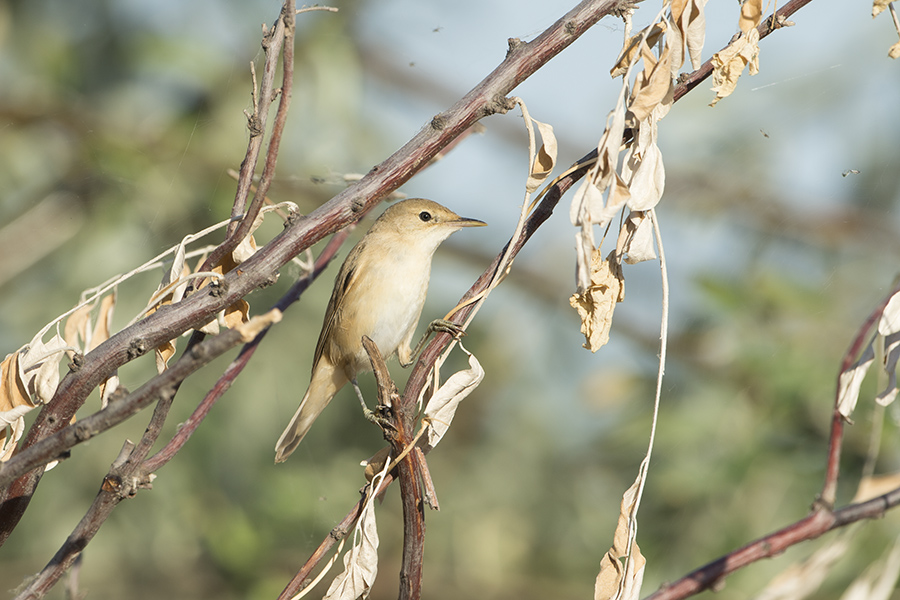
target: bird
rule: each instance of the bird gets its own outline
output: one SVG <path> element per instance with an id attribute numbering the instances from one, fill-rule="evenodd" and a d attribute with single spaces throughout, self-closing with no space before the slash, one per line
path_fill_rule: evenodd
<path id="1" fill-rule="evenodd" d="M 389 206 L 350 252 L 338 272 L 316 347 L 309 386 L 295 414 L 276 444 L 275 463 L 283 462 L 298 446 L 316 419 L 338 391 L 350 381 L 366 411 L 366 405 L 357 383 L 357 375 L 372 369 L 362 342 L 363 335 L 370 337 L 386 359 L 396 355 L 404 368 L 410 365 L 431 333 L 438 331 L 460 332 L 457 325 L 441 320 L 433 321 L 414 350 L 411 345 L 427 294 L 433 255 L 440 244 L 452 234 L 463 228 L 487 225 L 481 220 L 461 217 L 438 202 L 414 197 Z"/>

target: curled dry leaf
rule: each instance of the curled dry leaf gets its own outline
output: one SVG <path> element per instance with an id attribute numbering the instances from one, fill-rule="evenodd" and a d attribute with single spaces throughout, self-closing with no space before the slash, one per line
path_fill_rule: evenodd
<path id="1" fill-rule="evenodd" d="M 635 600 L 639 598 L 646 561 L 634 540 L 629 545 L 631 522 L 631 517 L 636 509 L 639 480 L 636 480 L 628 490 L 624 493 L 620 508 L 620 514 L 614 536 L 613 545 L 601 560 L 600 569 L 595 582 L 594 600 Z"/>
<path id="2" fill-rule="evenodd" d="M 531 119 L 532 123 L 536 125 L 541 136 L 542 144 L 535 157 L 531 166 L 531 170 L 527 179 L 526 186 L 527 192 L 533 192 L 538 189 L 554 169 L 557 157 L 557 142 L 551 125 L 547 124 Z"/>
<path id="3" fill-rule="evenodd" d="M 115 373 L 102 382 L 99 387 L 101 399 L 101 409 L 106 408 L 113 393 L 119 388 L 120 382 L 117 372 Z"/>
<path id="4" fill-rule="evenodd" d="M 599 248 L 593 252 L 591 270 L 591 284 L 584 292 L 574 294 L 570 299 L 570 305 L 577 310 L 582 322 L 581 331 L 586 340 L 583 347 L 595 352 L 609 341 L 609 337 L 615 304 L 624 300 L 624 278 L 616 258 L 616 254 L 613 250 L 606 259 L 602 259 Z"/>
<path id="5" fill-rule="evenodd" d="M 858 401 L 861 385 L 869 368 L 874 361 L 874 346 L 870 344 L 857 362 L 845 371 L 840 374 L 838 386 L 838 409 L 842 415 L 849 418 L 855 408 Z"/>
<path id="6" fill-rule="evenodd" d="M 713 85 L 712 90 L 716 92 L 716 96 L 709 106 L 714 106 L 719 100 L 730 95 L 736 87 L 739 78 L 743 71 L 745 66 L 749 66 L 749 75 L 755 75 L 758 71 L 758 50 L 759 32 L 754 27 L 747 33 L 743 33 L 727 47 L 714 55 L 712 59 L 713 65 Z"/>
<path id="7" fill-rule="evenodd" d="M 888 8 L 888 6 L 892 0 L 873 0 L 872 15 L 873 18 Z"/>
<path id="8" fill-rule="evenodd" d="M 749 33 L 752 29 L 756 29 L 762 20 L 763 0 L 744 0 L 741 6 L 741 13 L 739 21 L 739 28 L 744 34 Z"/>
<path id="9" fill-rule="evenodd" d="M 20 364 L 21 354 L 19 350 L 4 359 L 0 365 L 0 460 L 7 460 L 14 450 L 17 442 L 24 430 L 24 420 L 23 415 L 33 409 L 35 405 L 32 401 L 25 384 L 20 375 Z"/>
<path id="10" fill-rule="evenodd" d="M 54 395 L 59 382 L 59 363 L 69 347 L 60 335 L 57 334 L 46 343 L 36 336 L 22 352 L 18 365 L 20 378 L 35 403 L 47 403 Z"/>
<path id="11" fill-rule="evenodd" d="M 887 387 L 875 398 L 880 404 L 886 405 L 894 401 L 898 394 L 896 369 L 900 355 L 900 291 L 891 297 L 886 304 L 879 321 L 876 335 L 883 337 L 885 344 L 885 361 L 882 365 L 888 380 Z M 857 404 L 861 386 L 865 376 L 875 360 L 875 337 L 872 339 L 856 362 L 840 374 L 838 385 L 838 408 L 841 414 L 847 417 L 851 415 Z"/>
<path id="12" fill-rule="evenodd" d="M 377 574 L 378 560 L 377 551 L 379 543 L 375 517 L 374 494 L 370 494 L 363 508 L 354 530 L 352 547 L 343 557 L 344 571 L 333 580 L 323 600 L 354 600 L 368 596 Z M 370 483 L 371 489 L 376 489 L 383 477 L 382 473 L 377 482 Z"/>
<path id="13" fill-rule="evenodd" d="M 655 107 L 670 96 L 668 104 L 672 104 L 674 89 L 670 66 L 672 54 L 671 47 L 667 40 L 663 48 L 661 56 L 657 58 L 652 47 L 645 42 L 641 44 L 641 55 L 645 69 L 635 77 L 631 98 L 627 107 L 636 121 L 643 122 L 648 118 Z"/>
<path id="14" fill-rule="evenodd" d="M 666 31 L 667 27 L 665 22 L 657 22 L 632 36 L 626 41 L 617 61 L 610 71 L 611 77 L 614 78 L 626 74 L 643 46 L 651 47 L 655 45 Z"/>
<path id="15" fill-rule="evenodd" d="M 889 58 L 894 59 L 900 58 L 900 42 L 896 42 L 898 43 L 893 44 L 889 50 L 888 54 Z"/>
<path id="16" fill-rule="evenodd" d="M 757 28 L 762 18 L 762 0 L 746 0 L 742 3 L 739 24 L 741 34 L 727 47 L 713 56 L 713 90 L 717 94 L 709 106 L 714 106 L 719 100 L 730 95 L 736 87 L 738 80 L 746 65 L 751 76 L 758 73 L 759 35 Z"/>
<path id="17" fill-rule="evenodd" d="M 629 193 L 627 205 L 631 210 L 646 211 L 655 207 L 663 196 L 665 185 L 665 170 L 661 152 L 657 144 L 658 120 L 667 114 L 671 103 L 671 94 L 665 101 L 656 105 L 648 118 L 638 124 L 637 132 L 622 168 L 622 176 L 627 181 Z"/>
<path id="18" fill-rule="evenodd" d="M 94 328 L 87 350 L 92 350 L 110 337 L 113 311 L 116 303 L 117 291 L 114 289 L 112 293 L 106 296 L 101 300 L 99 312 L 97 318 L 97 322 Z"/>
<path id="19" fill-rule="evenodd" d="M 460 344 L 460 348 L 468 355 L 470 368 L 453 374 L 432 396 L 425 408 L 424 415 L 429 420 L 427 433 L 429 446 L 436 446 L 448 429 L 460 402 L 470 394 L 483 380 L 485 373 L 477 358 Z"/>
<path id="20" fill-rule="evenodd" d="M 577 282 L 579 293 L 591 286 L 591 259 L 595 244 L 593 233 L 593 225 L 606 226 L 629 197 L 628 187 L 617 172 L 618 159 L 625 123 L 625 91 L 627 86 L 622 86 L 616 108 L 608 114 L 605 130 L 598 144 L 598 157 L 574 195 L 570 211 L 570 218 L 573 225 L 579 228 L 576 238 Z M 615 183 L 605 204 L 603 195 L 613 182 Z"/>
<path id="21" fill-rule="evenodd" d="M 634 264 L 645 261 L 656 259 L 652 222 L 647 213 L 640 211 L 631 211 L 626 219 L 620 232 L 619 240 L 617 244 L 617 254 L 624 257 L 626 264 Z"/>
<path id="22" fill-rule="evenodd" d="M 70 314 L 65 323 L 63 335 L 67 345 L 83 353 L 90 342 L 91 320 L 91 312 L 95 304 L 94 302 L 80 307 Z M 74 351 L 69 351 L 69 359 L 73 357 Z"/>
<path id="23" fill-rule="evenodd" d="M 669 16 L 670 26 L 667 43 L 672 46 L 671 71 L 671 76 L 675 78 L 685 61 L 685 46 L 693 69 L 698 69 L 702 63 L 702 51 L 705 41 L 705 30 L 706 26 L 704 10 L 707 0 L 673 0 Z"/>

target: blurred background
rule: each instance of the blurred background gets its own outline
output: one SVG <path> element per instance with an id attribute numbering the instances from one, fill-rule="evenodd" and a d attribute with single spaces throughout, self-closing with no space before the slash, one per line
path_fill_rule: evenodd
<path id="1" fill-rule="evenodd" d="M 639 542 L 647 559 L 645 593 L 744 543 L 805 516 L 821 485 L 834 386 L 840 360 L 857 328 L 896 280 L 900 247 L 899 64 L 886 56 L 897 37 L 887 13 L 872 21 L 869 2 L 836 4 L 817 0 L 791 18 L 797 24 L 762 41 L 758 76 L 742 78 L 735 94 L 712 108 L 708 82 L 677 103 L 659 127 L 668 178 L 659 211 L 671 286 L 670 346 L 657 444 L 640 515 Z M 24 346 L 42 326 L 77 303 L 80 292 L 143 263 L 186 236 L 228 216 L 235 186 L 226 170 L 238 168 L 245 151 L 251 60 L 261 66 L 260 24 L 274 22 L 281 5 L 274 0 L 100 1 L 7 0 L 0 13 L 0 356 Z M 568 220 L 569 195 L 516 261 L 510 278 L 487 302 L 465 341 L 488 371 L 483 384 L 466 400 L 447 439 L 428 459 L 442 509 L 427 514 L 425 593 L 428 598 L 589 598 L 600 559 L 611 543 L 622 493 L 631 483 L 646 449 L 657 360 L 661 294 L 658 263 L 626 266 L 626 300 L 616 311 L 611 343 L 595 354 L 582 349 L 577 317 L 567 302 L 574 289 L 574 231 Z M 302 397 L 336 266 L 332 266 L 268 337 L 253 361 L 177 458 L 159 471 L 152 490 L 120 505 L 85 552 L 79 588 L 90 598 L 273 598 L 357 499 L 364 480 L 358 463 L 384 444 L 345 389 L 286 464 L 272 465 L 274 443 Z M 503 59 L 509 38 L 531 39 L 576 4 L 573 0 L 428 3 L 410 0 L 335 1 L 341 12 L 303 14 L 298 21 L 294 98 L 271 197 L 310 211 L 341 189 L 343 175 L 368 171 L 469 90 Z M 400 190 L 434 199 L 491 227 L 460 232 L 438 250 L 424 320 L 444 316 L 505 243 L 515 227 L 527 170 L 527 145 L 520 115 L 512 113 L 483 120 L 484 127 Z M 555 127 L 563 167 L 595 147 L 620 86 L 608 76 L 622 43 L 623 23 L 610 16 L 517 89 L 534 117 Z M 150 415 L 146 411 L 123 426 L 73 450 L 72 457 L 44 477 L 25 519 L 0 552 L 0 580 L 6 593 L 45 565 L 87 509 L 125 437 L 138 440 Z M 850 553 L 832 569 L 817 597 L 836 598 L 900 534 L 900 515 L 856 527 Z M 396 596 L 402 526 L 397 491 L 392 489 L 378 511 L 382 563 L 372 598 Z M 846 441 L 840 502 L 850 501 L 858 482 L 875 418 L 869 382 Z M 718 599 L 750 598 L 774 575 L 819 547 L 819 540 L 729 577 Z M 167 424 L 170 436 L 221 373 L 231 354 L 186 381 Z M 119 329 L 142 309 L 162 275 L 156 271 L 121 285 L 113 326 Z M 738 3 L 713 0 L 707 7 L 706 60 L 736 32 Z M 898 470 L 897 411 L 888 409 L 876 473 Z M 300 273 L 288 265 L 278 284 L 247 297 L 255 314 L 268 309 Z M 120 370 L 123 384 L 133 389 L 156 371 L 150 355 Z M 635 15 L 635 30 L 651 21 L 659 6 L 648 2 Z M 263 243 L 282 228 L 273 214 L 256 238 Z M 80 414 L 99 409 L 95 393 Z M 466 363 L 456 355 L 446 374 Z"/>

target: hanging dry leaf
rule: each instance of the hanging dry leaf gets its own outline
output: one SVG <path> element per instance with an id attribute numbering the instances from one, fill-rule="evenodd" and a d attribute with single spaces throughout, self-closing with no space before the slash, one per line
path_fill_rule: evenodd
<path id="1" fill-rule="evenodd" d="M 873 18 L 888 8 L 888 6 L 892 0 L 873 0 L 872 15 Z"/>
<path id="2" fill-rule="evenodd" d="M 748 33 L 744 33 L 727 47 L 714 55 L 712 59 L 713 67 L 713 85 L 712 90 L 716 92 L 716 96 L 709 106 L 714 106 L 719 100 L 730 95 L 734 90 L 745 66 L 749 66 L 749 75 L 755 75 L 758 71 L 758 48 L 759 34 L 757 28 L 751 28 Z"/>
<path id="3" fill-rule="evenodd" d="M 888 376 L 888 386 L 876 399 L 882 404 L 889 404 L 897 397 L 897 383 L 896 370 L 900 352 L 900 291 L 888 299 L 879 321 L 876 335 L 883 337 L 885 342 L 885 362 L 883 367 Z M 862 383 L 875 358 L 874 336 L 855 363 L 840 374 L 838 385 L 838 408 L 842 415 L 849 417 L 857 403 Z"/>
<path id="4" fill-rule="evenodd" d="M 78 350 L 80 353 L 84 353 L 89 342 L 91 327 L 91 312 L 96 303 L 91 303 L 83 306 L 75 310 L 66 320 L 64 328 L 64 338 L 67 345 Z M 72 358 L 74 351 L 69 351 L 69 358 Z"/>
<path id="5" fill-rule="evenodd" d="M 114 288 L 111 294 L 107 295 L 101 300 L 99 312 L 97 318 L 97 322 L 92 333 L 89 344 L 88 351 L 92 350 L 110 337 L 113 311 L 115 307 L 117 292 Z"/>
<path id="6" fill-rule="evenodd" d="M 619 57 L 610 72 L 612 78 L 626 74 L 631 65 L 635 61 L 637 54 L 641 51 L 642 44 L 650 47 L 654 46 L 665 32 L 667 28 L 665 22 L 657 22 L 632 36 L 627 40 Z"/>
<path id="7" fill-rule="evenodd" d="M 617 255 L 625 255 L 624 261 L 630 265 L 649 260 L 655 260 L 656 256 L 654 244 L 653 228 L 651 220 L 647 213 L 640 211 L 631 211 L 626 219 L 620 232 L 620 236 L 617 245 Z"/>
<path id="8" fill-rule="evenodd" d="M 223 321 L 227 328 L 234 328 L 241 324 L 249 321 L 249 304 L 243 299 L 239 299 L 239 300 L 224 310 Z"/>
<path id="9" fill-rule="evenodd" d="M 533 160 L 526 185 L 526 191 L 530 193 L 538 189 L 554 169 L 557 157 L 557 142 L 551 125 L 547 124 L 531 119 L 532 123 L 536 125 L 540 134 L 542 144 Z"/>
<path id="10" fill-rule="evenodd" d="M 120 382 L 117 372 L 110 376 L 100 384 L 99 388 L 101 399 L 101 409 L 104 409 L 108 406 L 109 400 L 115 391 L 119 388 Z"/>
<path id="11" fill-rule="evenodd" d="M 628 187 L 630 196 L 627 202 L 629 209 L 637 211 L 646 211 L 655 207 L 663 196 L 665 185 L 665 171 L 661 152 L 657 144 L 657 121 L 669 108 L 661 104 L 656 107 L 652 116 L 640 124 L 636 139 L 622 168 L 622 174 L 628 182 Z"/>
<path id="12" fill-rule="evenodd" d="M 32 340 L 22 352 L 18 367 L 21 380 L 35 403 L 47 403 L 54 395 L 59 382 L 59 364 L 69 347 L 58 333 L 45 344 L 38 336 Z"/>
<path id="13" fill-rule="evenodd" d="M 900 42 L 896 42 L 898 43 L 893 44 L 889 50 L 888 56 L 892 59 L 897 59 L 900 55 Z"/>
<path id="14" fill-rule="evenodd" d="M 32 401 L 25 384 L 20 375 L 20 352 L 17 352 L 7 356 L 0 364 L 0 460 L 7 460 L 14 450 L 17 442 L 24 430 L 24 422 L 23 415 L 33 409 L 35 405 Z"/>
<path id="15" fill-rule="evenodd" d="M 570 209 L 570 219 L 573 225 L 579 228 L 576 238 L 577 289 L 581 293 L 591 285 L 590 273 L 591 257 L 596 245 L 593 236 L 593 225 L 604 226 L 612 219 L 618 209 L 616 206 L 627 201 L 627 186 L 617 174 L 618 159 L 625 125 L 625 93 L 627 86 L 623 84 L 615 109 L 608 114 L 606 127 L 598 145 L 598 157 L 574 195 Z M 610 191 L 610 200 L 605 204 L 603 198 L 604 193 L 614 180 L 617 188 Z"/>
<path id="16" fill-rule="evenodd" d="M 155 355 L 157 371 L 160 374 L 167 369 L 168 362 L 174 355 L 176 351 L 176 347 L 173 340 L 169 340 L 155 349 Z"/>
<path id="17" fill-rule="evenodd" d="M 595 352 L 608 342 L 615 304 L 624 300 L 624 278 L 615 257 L 615 251 L 611 252 L 606 259 L 602 259 L 599 248 L 593 252 L 591 270 L 591 285 L 582 293 L 573 295 L 570 299 L 570 304 L 578 313 L 582 322 L 581 331 L 586 340 L 583 346 Z"/>
<path id="18" fill-rule="evenodd" d="M 601 560 L 600 569 L 595 582 L 594 600 L 635 600 L 639 598 L 646 560 L 642 555 L 636 541 L 629 545 L 630 521 L 636 509 L 637 494 L 639 489 L 639 479 L 624 493 L 620 508 L 620 514 L 614 536 L 613 545 Z"/>
<path id="19" fill-rule="evenodd" d="M 370 498 L 363 507 L 361 516 L 357 522 L 353 537 L 354 541 L 353 547 L 343 557 L 344 571 L 333 580 L 323 600 L 354 600 L 367 597 L 376 578 L 378 562 L 377 550 L 379 542 L 374 511 L 374 502 Z"/>
<path id="20" fill-rule="evenodd" d="M 702 51 L 705 41 L 705 31 L 706 27 L 704 10 L 707 0 L 673 0 L 670 13 L 670 28 L 667 34 L 668 42 L 672 47 L 671 74 L 673 78 L 677 76 L 685 61 L 685 45 L 693 69 L 698 69 L 702 63 Z"/>
<path id="21" fill-rule="evenodd" d="M 432 448 L 436 446 L 448 429 L 450 425 L 460 402 L 468 396 L 483 380 L 485 373 L 477 358 L 460 344 L 460 348 L 468 355 L 470 368 L 453 374 L 432 396 L 425 408 L 424 415 L 429 421 L 427 430 L 428 444 Z"/>
<path id="22" fill-rule="evenodd" d="M 762 19 L 763 0 L 744 0 L 741 6 L 741 13 L 739 21 L 739 27 L 742 32 L 746 34 L 752 29 L 756 29 L 760 23 Z"/>
<path id="23" fill-rule="evenodd" d="M 842 415 L 849 418 L 857 404 L 861 385 L 869 368 L 874 363 L 874 347 L 870 344 L 856 363 L 848 369 L 840 374 L 838 386 L 838 409 Z"/>
<path id="24" fill-rule="evenodd" d="M 632 98 L 628 106 L 636 121 L 641 122 L 646 120 L 655 107 L 669 97 L 669 103 L 672 104 L 674 89 L 670 66 L 671 62 L 671 47 L 667 42 L 664 46 L 661 56 L 657 58 L 652 47 L 644 43 L 641 51 L 644 69 L 635 79 L 633 87 Z"/>
<path id="25" fill-rule="evenodd" d="M 32 407 L 21 406 L 14 409 L 0 413 L 0 462 L 7 461 L 15 452 L 17 444 L 24 432 L 25 426 L 23 415 L 29 411 Z"/>

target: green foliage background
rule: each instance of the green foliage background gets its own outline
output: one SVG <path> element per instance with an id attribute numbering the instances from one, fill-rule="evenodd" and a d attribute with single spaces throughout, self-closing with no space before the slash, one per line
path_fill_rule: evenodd
<path id="1" fill-rule="evenodd" d="M 660 209 L 673 289 L 672 334 L 658 441 L 640 519 L 639 541 L 648 560 L 645 591 L 804 515 L 821 485 L 834 382 L 842 354 L 857 326 L 893 283 L 898 253 L 897 66 L 884 59 L 892 34 L 881 20 L 834 14 L 815 1 L 795 17 L 799 25 L 762 42 L 762 82 L 742 81 L 735 95 L 709 110 L 710 93 L 696 89 L 660 125 L 669 181 Z M 163 3 L 151 11 L 126 0 L 0 3 L 0 352 L 13 352 L 44 324 L 76 303 L 80 292 L 147 260 L 186 235 L 227 217 L 235 185 L 225 170 L 238 167 L 247 141 L 242 110 L 250 106 L 248 61 L 260 59 L 258 23 L 276 18 L 276 1 Z M 659 304 L 658 266 L 644 264 L 626 268 L 628 298 L 618 309 L 612 343 L 594 356 L 581 349 L 577 320 L 568 306 L 574 259 L 564 201 L 475 323 L 465 344 L 479 356 L 489 376 L 464 406 L 448 438 L 429 460 L 443 511 L 428 514 L 425 591 L 428 598 L 589 598 L 600 557 L 610 545 L 621 493 L 630 485 L 645 450 L 656 363 Z M 289 313 L 178 458 L 160 471 L 153 489 L 120 506 L 85 553 L 80 585 L 90 598 L 273 598 L 358 497 L 363 478 L 358 463 L 381 447 L 378 433 L 340 395 L 287 464 L 272 465 L 273 445 L 303 392 L 333 269 Z M 569 8 L 566 2 L 544 3 L 548 17 L 496 22 L 490 28 L 434 8 L 397 18 L 410 4 L 347 2 L 337 15 L 301 17 L 293 108 L 272 196 L 310 210 L 338 191 L 341 173 L 366 172 L 489 71 L 478 66 L 464 75 L 435 68 L 430 54 L 405 56 L 421 37 L 438 53 L 470 52 L 486 39 L 485 64 L 497 64 L 506 36 L 532 36 Z M 404 190 L 449 204 L 460 213 L 490 221 L 490 230 L 458 234 L 439 251 L 425 318 L 443 315 L 509 237 L 521 198 L 525 151 L 519 122 L 511 116 L 488 119 L 486 134 L 469 139 Z M 86 510 L 125 437 L 139 438 L 148 418 L 146 414 L 74 450 L 71 458 L 46 475 L 22 524 L 0 552 L 0 582 L 9 590 L 43 567 Z M 561 141 L 561 163 L 571 162 L 596 144 L 614 88 L 604 70 L 619 48 L 622 24 L 608 23 L 593 32 L 520 90 L 536 118 L 554 124 Z M 897 515 L 857 527 L 851 551 L 829 576 L 820 597 L 835 597 L 898 537 Z M 382 568 L 372 598 L 393 597 L 399 567 L 401 522 L 395 490 L 379 509 Z M 720 599 L 747 598 L 792 561 L 810 554 L 817 541 L 730 577 Z M 864 400 L 848 435 L 841 500 L 852 496 L 868 446 L 873 402 Z M 227 356 L 188 381 L 178 395 L 167 433 L 185 419 L 231 358 Z M 121 286 L 114 324 L 120 327 L 142 308 L 159 279 L 154 273 Z M 898 470 L 896 411 L 889 409 L 877 472 Z M 277 285 L 248 297 L 255 313 L 270 307 L 300 271 L 287 266 Z M 123 384 L 135 387 L 154 371 L 150 357 L 121 369 Z M 17 239 L 3 233 L 41 202 L 47 211 Z M 722 31 L 711 28 L 705 57 L 729 39 L 736 11 Z M 563 75 L 587 65 L 596 71 L 576 83 Z M 273 219 L 258 237 L 264 240 L 280 227 Z M 852 68 L 833 68 L 836 53 Z M 842 34 L 821 39 L 832 25 Z M 95 397 L 82 414 L 97 410 Z"/>

